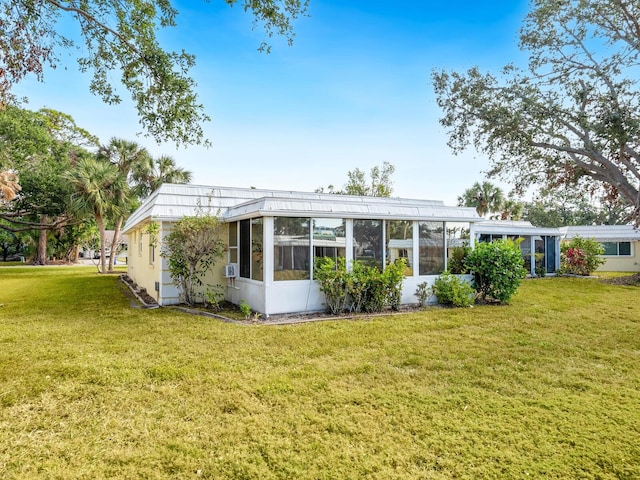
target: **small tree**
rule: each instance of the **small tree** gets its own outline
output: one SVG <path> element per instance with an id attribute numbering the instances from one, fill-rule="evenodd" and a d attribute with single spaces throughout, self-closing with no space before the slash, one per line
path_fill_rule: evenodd
<path id="1" fill-rule="evenodd" d="M 592 239 L 585 239 L 577 236 L 568 243 L 561 244 L 561 264 L 560 273 L 588 276 L 600 266 L 605 263 L 605 260 L 599 257 L 604 253 L 604 248 L 602 244 Z"/>
<path id="2" fill-rule="evenodd" d="M 168 259 L 170 273 L 174 283 L 181 289 L 186 304 L 193 305 L 196 301 L 196 287 L 202 286 L 202 279 L 213 265 L 220 259 L 226 250 L 225 244 L 223 240 L 223 224 L 214 216 L 208 214 L 185 217 L 177 222 L 170 233 L 164 240 L 164 249 L 161 255 Z"/>
<path id="3" fill-rule="evenodd" d="M 467 257 L 465 264 L 474 275 L 476 291 L 480 294 L 482 300 L 486 301 L 490 297 L 502 303 L 507 303 L 517 289 L 526 274 L 524 263 L 518 244 L 511 240 L 499 240 L 491 243 L 478 243 Z"/>

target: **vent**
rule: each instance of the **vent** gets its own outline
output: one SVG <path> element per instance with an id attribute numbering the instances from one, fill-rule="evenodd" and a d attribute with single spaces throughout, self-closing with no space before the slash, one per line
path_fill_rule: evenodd
<path id="1" fill-rule="evenodd" d="M 237 264 L 226 264 L 224 270 L 224 277 L 227 278 L 233 278 L 237 277 Z"/>

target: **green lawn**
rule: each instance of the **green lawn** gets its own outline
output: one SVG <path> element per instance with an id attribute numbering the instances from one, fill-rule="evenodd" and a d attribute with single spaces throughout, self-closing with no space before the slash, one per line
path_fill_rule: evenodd
<path id="1" fill-rule="evenodd" d="M 148 310 L 132 308 L 116 277 L 97 275 L 92 267 L 0 268 L 0 431 L 0 478 L 62 478 L 372 479 L 529 478 L 640 479 L 640 289 L 604 284 L 592 279 L 560 278 L 525 281 L 509 307 L 484 306 L 461 310 L 433 308 L 414 314 L 280 326 L 241 326 L 164 309 Z"/>

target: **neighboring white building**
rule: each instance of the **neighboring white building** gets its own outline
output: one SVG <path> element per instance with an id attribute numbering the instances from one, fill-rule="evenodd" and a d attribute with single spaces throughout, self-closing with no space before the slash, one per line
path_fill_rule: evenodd
<path id="1" fill-rule="evenodd" d="M 536 275 L 536 268 L 544 267 L 547 273 L 554 273 L 560 268 L 560 241 L 562 237 L 562 231 L 557 228 L 534 227 L 529 221 L 487 221 L 477 224 L 475 231 L 475 239 L 479 242 L 488 242 L 498 239 L 509 239 L 516 240 L 521 238 L 520 247 L 525 263 L 525 267 L 530 275 Z"/>
<path id="2" fill-rule="evenodd" d="M 602 257 L 606 262 L 597 269 L 600 271 L 611 271 L 634 272 L 640 271 L 640 230 L 631 225 L 598 225 L 596 226 L 570 226 L 561 228 L 563 235 L 563 240 L 568 241 L 575 237 L 579 237 L 587 239 L 593 239 L 603 244 L 605 252 Z"/>
<path id="3" fill-rule="evenodd" d="M 159 255 L 162 239 L 170 232 L 172 224 L 183 217 L 195 215 L 199 209 L 208 210 L 225 222 L 228 250 L 226 257 L 207 278 L 204 283 L 225 285 L 227 301 L 237 304 L 244 300 L 255 310 L 265 315 L 324 310 L 324 297 L 313 278 L 313 266 L 317 257 L 344 257 L 347 263 L 357 260 L 382 267 L 399 257 L 405 258 L 409 265 L 403 285 L 402 303 L 416 303 L 415 292 L 418 284 L 426 281 L 431 284 L 446 267 L 451 246 L 461 244 L 461 238 L 474 239 L 474 223 L 482 220 L 473 208 L 445 206 L 441 201 L 410 199 L 348 196 L 328 194 L 187 185 L 164 184 L 155 192 L 131 215 L 123 229 L 129 238 L 128 275 L 155 297 L 161 306 L 180 303 L 180 293 L 170 277 L 166 260 Z M 159 225 L 158 242 L 154 244 L 145 229 L 151 222 Z"/>

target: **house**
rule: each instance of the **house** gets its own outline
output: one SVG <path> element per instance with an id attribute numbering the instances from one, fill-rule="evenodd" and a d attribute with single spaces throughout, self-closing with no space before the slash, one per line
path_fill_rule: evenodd
<path id="1" fill-rule="evenodd" d="M 487 221 L 477 224 L 475 228 L 475 240 L 479 242 L 488 242 L 500 239 L 510 239 L 514 240 L 521 239 L 519 246 L 525 262 L 525 268 L 531 276 L 536 275 L 536 269 L 544 268 L 545 273 L 554 273 L 560 268 L 560 242 L 563 234 L 561 230 L 557 228 L 534 227 L 529 221 Z"/>
<path id="2" fill-rule="evenodd" d="M 127 235 L 121 234 L 116 249 L 116 254 L 117 258 L 120 263 L 126 263 L 126 259 L 128 246 L 128 240 Z M 96 249 L 85 248 L 79 247 L 79 257 L 87 259 L 96 259 L 100 258 L 100 254 L 99 241 Z M 106 243 L 105 250 L 106 258 L 110 257 L 113 247 L 112 242 L 114 234 L 114 230 L 105 230 L 105 239 Z"/>
<path id="3" fill-rule="evenodd" d="M 180 293 L 170 277 L 166 259 L 159 255 L 163 238 L 170 232 L 172 224 L 185 216 L 194 216 L 198 210 L 207 210 L 216 215 L 224 222 L 228 250 L 224 259 L 208 275 L 204 283 L 224 286 L 226 299 L 236 305 L 245 300 L 253 309 L 266 315 L 284 313 L 319 311 L 324 309 L 324 297 L 313 277 L 313 266 L 317 257 L 344 257 L 348 265 L 354 260 L 381 267 L 399 257 L 407 260 L 407 276 L 403 283 L 402 304 L 416 303 L 415 292 L 417 285 L 425 281 L 431 283 L 446 268 L 451 246 L 460 244 L 462 238 L 473 239 L 474 223 L 481 220 L 473 208 L 445 206 L 441 201 L 392 198 L 348 196 L 330 194 L 204 186 L 163 184 L 130 217 L 122 230 L 129 238 L 128 275 L 140 286 L 145 288 L 162 306 L 180 303 Z M 147 228 L 152 223 L 157 225 L 157 233 Z"/>
<path id="4" fill-rule="evenodd" d="M 563 234 L 563 240 L 568 241 L 575 237 L 579 237 L 587 239 L 593 239 L 601 243 L 604 248 L 604 254 L 602 257 L 606 262 L 596 270 L 603 271 L 612 271 L 635 272 L 640 271 L 640 230 L 631 225 L 597 225 L 593 226 L 569 226 L 560 228 Z"/>

